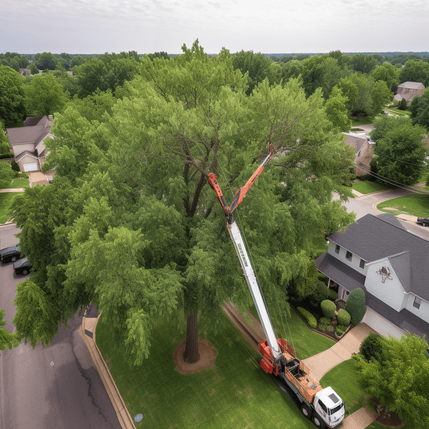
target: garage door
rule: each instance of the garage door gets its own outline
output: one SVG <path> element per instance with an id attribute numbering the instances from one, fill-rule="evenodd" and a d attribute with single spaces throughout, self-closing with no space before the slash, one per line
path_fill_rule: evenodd
<path id="1" fill-rule="evenodd" d="M 24 172 L 37 171 L 38 169 L 38 164 L 36 163 L 26 163 L 28 164 L 24 164 Z"/>
<path id="2" fill-rule="evenodd" d="M 372 308 L 367 307 L 367 311 L 364 318 L 361 322 L 364 322 L 373 329 L 381 335 L 387 337 L 390 335 L 400 339 L 403 334 L 404 336 L 404 331 L 396 326 L 392 323 L 378 314 L 378 313 L 371 309 Z"/>

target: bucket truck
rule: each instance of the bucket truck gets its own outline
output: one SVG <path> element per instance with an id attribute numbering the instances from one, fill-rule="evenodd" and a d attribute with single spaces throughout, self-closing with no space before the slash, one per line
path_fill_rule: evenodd
<path id="1" fill-rule="evenodd" d="M 248 286 L 266 337 L 264 341 L 260 342 L 258 347 L 262 357 L 260 365 L 264 371 L 283 380 L 291 389 L 299 401 L 302 414 L 313 422 L 318 428 L 335 427 L 341 423 L 344 418 L 345 406 L 338 394 L 330 387 L 323 389 L 319 383 L 310 377 L 308 368 L 296 356 L 294 348 L 284 339 L 277 339 L 270 318 L 263 296 L 246 250 L 242 236 L 233 216 L 235 210 L 245 197 L 248 191 L 264 169 L 266 165 L 273 156 L 273 150 L 271 142 L 269 146 L 270 151 L 264 160 L 244 186 L 238 190 L 231 205 L 227 204 L 218 182 L 217 177 L 214 173 L 210 173 L 208 177 L 209 183 L 215 192 L 225 213 L 229 233 L 237 254 Z"/>

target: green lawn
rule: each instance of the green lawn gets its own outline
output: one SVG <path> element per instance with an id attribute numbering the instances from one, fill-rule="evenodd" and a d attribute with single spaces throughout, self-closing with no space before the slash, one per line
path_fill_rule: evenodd
<path id="1" fill-rule="evenodd" d="M 207 369 L 199 373 L 183 375 L 177 372 L 173 360 L 173 356 L 176 346 L 185 339 L 185 320 L 179 323 L 160 321 L 154 331 L 149 358 L 144 363 L 142 367 L 134 367 L 128 364 L 120 346 L 112 341 L 113 336 L 108 321 L 101 317 L 97 328 L 96 339 L 105 359 L 110 358 L 108 364 L 117 385 L 132 417 L 139 413 L 144 414 L 142 423 L 136 423 L 136 427 L 169 428 L 284 428 L 302 429 L 313 428 L 312 424 L 301 415 L 300 411 L 259 366 L 260 355 L 251 348 L 240 332 L 224 315 L 225 328 L 217 334 L 209 334 L 199 333 L 202 338 L 206 337 L 216 348 L 218 352 L 214 368 Z"/>
<path id="2" fill-rule="evenodd" d="M 15 195 L 19 195 L 21 193 L 0 193 L 0 224 L 4 224 L 8 219 L 7 213 L 8 207 L 12 199 Z"/>
<path id="3" fill-rule="evenodd" d="M 17 188 L 29 188 L 29 179 L 27 178 L 15 178 L 17 179 L 13 179 L 11 184 L 7 187 L 8 189 Z"/>
<path id="4" fill-rule="evenodd" d="M 392 114 L 400 116 L 410 116 L 411 114 L 411 112 L 410 111 L 406 111 L 400 110 L 397 108 L 389 107 L 385 107 L 384 111 L 385 110 Z"/>
<path id="5" fill-rule="evenodd" d="M 359 192 L 363 194 L 366 194 L 382 190 L 392 189 L 392 187 L 388 185 L 383 184 L 376 182 L 378 183 L 371 181 L 358 181 L 360 182 L 356 182 L 352 183 L 352 187 L 354 190 Z"/>
<path id="6" fill-rule="evenodd" d="M 386 212 L 390 212 L 396 215 L 402 213 L 408 214 L 421 217 L 429 217 L 429 195 L 417 194 L 392 199 L 381 203 L 377 205 L 377 209 Z M 385 208 L 391 208 L 394 210 L 388 210 Z"/>
<path id="7" fill-rule="evenodd" d="M 368 125 L 373 123 L 373 118 L 363 117 L 361 116 L 359 121 L 356 120 L 356 117 L 352 117 L 350 118 L 352 121 L 352 127 L 354 128 L 358 128 L 363 125 Z"/>
<path id="8" fill-rule="evenodd" d="M 367 400 L 364 389 L 360 385 L 357 379 L 358 372 L 355 368 L 353 359 L 349 359 L 336 366 L 323 376 L 320 382 L 323 387 L 331 386 L 340 396 L 346 405 L 346 416 L 356 411 L 362 407 L 365 400 Z"/>

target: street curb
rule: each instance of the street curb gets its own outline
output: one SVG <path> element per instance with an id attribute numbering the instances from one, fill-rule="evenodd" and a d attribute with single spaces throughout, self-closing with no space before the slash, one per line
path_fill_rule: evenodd
<path id="1" fill-rule="evenodd" d="M 100 315 L 96 319 L 83 317 L 81 326 L 79 332 L 87 347 L 94 365 L 101 379 L 110 399 L 116 413 L 122 429 L 136 429 L 132 418 L 116 385 L 105 361 L 95 341 L 95 331 Z"/>

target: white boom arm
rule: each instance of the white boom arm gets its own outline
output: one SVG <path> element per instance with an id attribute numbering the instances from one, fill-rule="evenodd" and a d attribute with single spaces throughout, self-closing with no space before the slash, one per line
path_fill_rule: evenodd
<path id="1" fill-rule="evenodd" d="M 276 337 L 265 302 L 260 289 L 257 279 L 255 275 L 248 256 L 246 250 L 239 228 L 234 220 L 232 223 L 227 225 L 229 232 L 241 264 L 242 269 L 254 303 L 267 340 L 274 358 L 275 360 L 281 353 Z"/>

